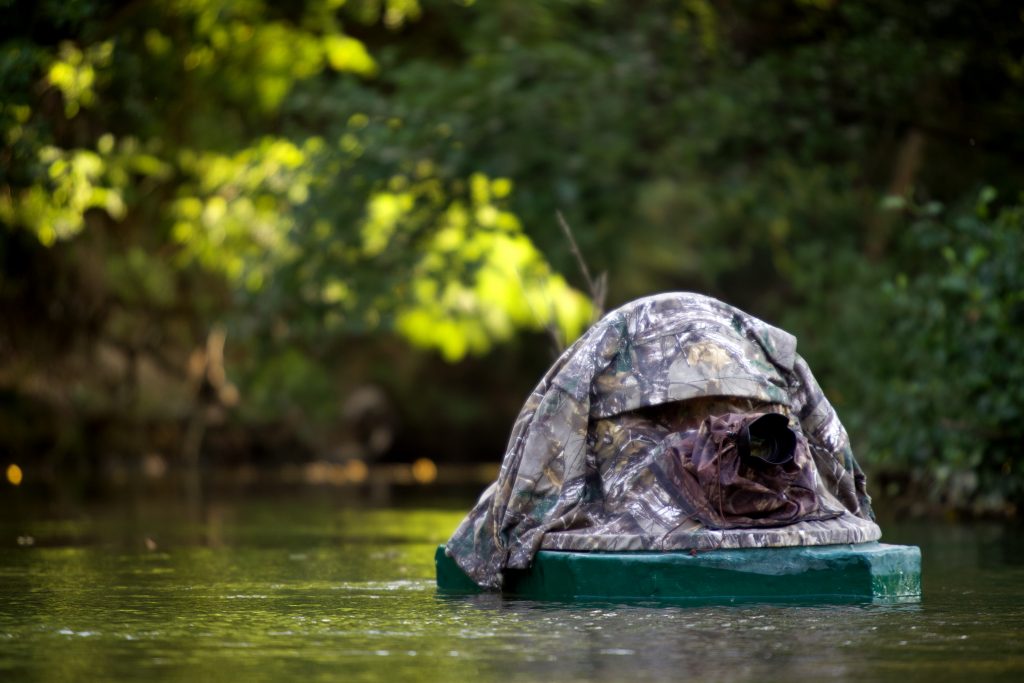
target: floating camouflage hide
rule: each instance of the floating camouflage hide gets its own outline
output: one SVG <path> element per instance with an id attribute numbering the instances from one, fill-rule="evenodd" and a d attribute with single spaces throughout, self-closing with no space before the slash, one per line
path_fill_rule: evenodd
<path id="1" fill-rule="evenodd" d="M 850 449 L 848 436 L 796 348 L 795 337 L 720 301 L 697 294 L 673 293 L 641 299 L 607 314 L 558 359 L 528 398 L 514 426 L 497 481 L 488 488 L 447 544 L 447 550 L 466 574 L 483 587 L 500 589 L 503 569 L 527 569 L 537 550 L 608 551 L 692 550 L 857 543 L 879 539 L 862 473 Z"/>

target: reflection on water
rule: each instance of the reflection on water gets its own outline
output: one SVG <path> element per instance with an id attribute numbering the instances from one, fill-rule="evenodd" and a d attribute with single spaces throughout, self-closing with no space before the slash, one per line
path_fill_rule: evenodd
<path id="1" fill-rule="evenodd" d="M 832 678 L 854 680 L 981 678 L 1024 680 L 1024 648 L 1019 644 L 1024 617 L 1024 543 L 1017 528 L 1002 526 L 885 526 L 888 541 L 921 544 L 924 555 L 924 600 L 916 606 L 789 606 L 755 605 L 702 607 L 598 604 L 546 604 L 490 596 L 438 597 L 433 584 L 432 552 L 460 520 L 468 502 L 451 509 L 352 510 L 323 495 L 283 500 L 251 500 L 212 508 L 199 521 L 168 505 L 113 507 L 72 518 L 47 519 L 20 510 L 17 519 L 0 519 L 0 676 L 5 680 L 340 680 L 613 681 L 628 680 Z"/>

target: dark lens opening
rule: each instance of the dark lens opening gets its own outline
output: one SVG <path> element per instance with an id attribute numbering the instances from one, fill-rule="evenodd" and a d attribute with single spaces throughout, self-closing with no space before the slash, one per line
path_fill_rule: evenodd
<path id="1" fill-rule="evenodd" d="M 768 413 L 750 423 L 740 435 L 740 455 L 759 459 L 768 463 L 778 465 L 785 464 L 793 459 L 796 445 L 796 435 L 788 426 L 788 419 L 784 415 L 777 413 Z"/>

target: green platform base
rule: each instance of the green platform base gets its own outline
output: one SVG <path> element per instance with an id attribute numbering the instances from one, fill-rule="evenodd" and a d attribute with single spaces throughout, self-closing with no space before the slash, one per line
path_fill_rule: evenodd
<path id="1" fill-rule="evenodd" d="M 919 602 L 921 592 L 919 547 L 871 543 L 852 545 L 819 546 L 705 551 L 694 555 L 687 552 L 624 552 L 620 553 L 539 551 L 530 569 L 506 572 L 504 594 L 537 600 L 651 600 L 677 602 Z M 440 546 L 435 555 L 438 591 L 449 594 L 481 592 Z"/>

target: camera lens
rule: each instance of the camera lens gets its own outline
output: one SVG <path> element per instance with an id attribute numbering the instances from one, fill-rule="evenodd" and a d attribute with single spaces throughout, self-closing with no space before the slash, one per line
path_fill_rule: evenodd
<path id="1" fill-rule="evenodd" d="M 740 434 L 739 445 L 741 457 L 753 457 L 768 463 L 778 465 L 785 464 L 793 459 L 796 445 L 796 435 L 788 426 L 788 419 L 784 415 L 777 413 L 768 413 L 754 420 Z"/>

